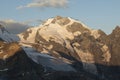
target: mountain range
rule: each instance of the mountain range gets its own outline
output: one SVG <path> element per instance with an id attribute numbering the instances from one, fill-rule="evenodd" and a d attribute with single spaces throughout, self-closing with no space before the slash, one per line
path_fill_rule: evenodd
<path id="1" fill-rule="evenodd" d="M 90 29 L 90 28 L 81 22 L 77 20 L 67 17 L 56 16 L 47 20 L 38 26 L 29 28 L 25 31 L 18 34 L 17 35 L 9 33 L 9 31 L 7 31 L 3 25 L 0 25 L 0 80 L 114 80 L 119 80 L 120 78 L 120 27 L 118 26 L 114 29 L 112 33 L 108 35 L 101 30 Z"/>

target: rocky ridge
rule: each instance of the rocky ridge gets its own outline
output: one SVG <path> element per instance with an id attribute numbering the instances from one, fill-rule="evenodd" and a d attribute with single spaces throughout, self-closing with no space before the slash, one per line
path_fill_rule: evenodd
<path id="1" fill-rule="evenodd" d="M 14 56 L 18 57 L 15 55 L 19 54 L 19 56 L 23 56 L 23 58 L 19 57 L 20 58 L 17 62 L 21 68 L 23 64 L 20 60 L 22 60 L 29 64 L 29 66 L 26 65 L 26 67 L 32 66 L 30 67 L 34 71 L 29 70 L 30 75 L 31 75 L 33 71 L 35 76 L 37 76 L 36 79 L 32 79 L 34 76 L 29 80 L 69 80 L 80 80 L 78 79 L 87 80 L 119 80 L 120 68 L 120 61 L 119 57 L 120 47 L 120 27 L 118 26 L 115 28 L 111 34 L 107 35 L 102 31 L 100 30 L 96 30 L 88 28 L 88 27 L 81 22 L 76 20 L 69 17 L 65 17 L 57 16 L 57 17 L 46 20 L 45 22 L 37 27 L 33 27 L 28 29 L 17 36 L 20 38 L 20 41 L 17 41 L 17 44 L 13 42 L 14 43 L 7 43 L 2 41 L 0 44 L 1 44 L 0 58 L 2 63 L 1 65 L 3 65 L 4 61 L 8 60 L 10 62 L 9 58 L 13 59 L 11 58 Z M 9 47 L 2 47 L 7 44 L 9 46 L 15 45 L 9 50 Z M 3 54 L 4 49 L 6 49 L 4 53 L 6 53 L 7 54 Z M 28 76 L 22 78 L 26 78 L 25 80 L 27 80 Z M 6 69 L 1 68 L 1 71 Z M 15 62 L 11 60 L 12 64 Z M 23 72 L 26 73 L 26 70 L 25 72 L 23 68 Z M 1 40 L 5 40 L 2 37 Z M 19 50 L 23 52 L 19 53 Z M 24 55 L 20 54 L 24 52 Z M 11 52 L 12 48 L 14 50 Z M 19 46 L 19 47 L 15 47 L 15 46 Z M 18 72 L 20 71 L 15 70 Z M 14 67 L 13 64 L 12 67 Z M 57 77 L 52 77 L 55 76 Z"/>
<path id="2" fill-rule="evenodd" d="M 26 30 L 29 31 L 30 29 L 31 33 L 27 33 L 28 36 L 25 38 L 27 39 L 23 38 L 27 35 L 22 35 L 24 34 L 24 32 L 18 35 L 23 42 L 34 48 L 38 51 L 44 54 L 47 54 L 62 60 L 66 63 L 70 64 L 78 71 L 82 70 L 82 69 L 88 72 L 98 75 L 109 77 L 110 74 L 113 74 L 107 70 L 109 70 L 110 69 L 105 69 L 103 70 L 107 73 L 101 73 L 103 66 L 120 66 L 119 63 L 119 44 L 116 44 L 120 42 L 119 39 L 119 29 L 120 27 L 117 27 L 110 35 L 106 35 L 103 31 L 99 30 L 96 30 L 88 28 L 87 26 L 80 22 L 71 18 L 67 17 L 65 17 L 57 16 L 57 17 L 49 19 L 45 22 L 39 26 L 32 29 L 33 28 Z M 32 39 L 32 43 L 34 44 L 31 44 L 25 43 L 31 41 L 31 38 L 34 37 L 34 39 Z M 109 75 L 106 76 L 105 74 L 107 74 L 110 73 Z M 30 35 L 32 34 L 32 36 L 31 37 Z M 35 31 L 33 30 L 36 29 Z M 116 60 L 117 62 L 114 61 Z M 118 67 L 117 69 L 119 70 Z M 113 38 L 114 36 L 114 40 Z M 113 46 L 114 44 L 114 48 Z"/>

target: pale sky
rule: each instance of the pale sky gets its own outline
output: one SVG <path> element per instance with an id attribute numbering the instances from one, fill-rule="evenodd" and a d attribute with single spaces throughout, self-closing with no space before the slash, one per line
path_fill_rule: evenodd
<path id="1" fill-rule="evenodd" d="M 41 20 L 45 20 L 49 18 L 54 17 L 58 15 L 65 17 L 71 17 L 75 19 L 77 19 L 85 24 L 91 28 L 96 29 L 101 29 L 107 33 L 111 33 L 112 30 L 118 25 L 120 25 L 120 0 L 0 0 L 0 21 L 4 21 L 22 23 L 22 25 L 25 24 L 34 25 L 32 26 L 40 24 Z"/>

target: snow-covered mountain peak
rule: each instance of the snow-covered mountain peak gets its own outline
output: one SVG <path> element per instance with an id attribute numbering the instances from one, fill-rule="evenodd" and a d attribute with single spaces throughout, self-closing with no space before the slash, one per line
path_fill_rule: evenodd
<path id="1" fill-rule="evenodd" d="M 70 73 L 66 71 L 79 72 L 84 72 L 85 74 L 85 78 L 88 73 L 87 72 L 91 73 L 99 77 L 105 78 L 107 80 L 112 80 L 115 78 L 110 78 L 114 75 L 116 78 L 116 73 L 117 75 L 120 69 L 120 53 L 119 55 L 120 49 L 120 27 L 116 27 L 116 28 L 110 35 L 106 35 L 103 31 L 99 30 L 94 30 L 89 28 L 84 24 L 81 22 L 76 20 L 69 17 L 65 17 L 57 16 L 57 17 L 46 20 L 44 23 L 36 27 L 32 27 L 28 29 L 24 32 L 18 35 L 20 39 L 19 44 L 20 42 L 21 46 L 17 43 L 18 49 L 15 48 L 17 48 L 14 44 L 13 46 L 6 43 L 4 45 L 4 42 L 0 43 L 0 50 L 1 59 L 5 60 L 1 62 L 0 71 L 1 72 L 8 71 L 10 70 L 10 75 L 12 71 L 15 71 L 23 68 L 25 71 L 20 70 L 19 74 L 25 76 L 31 73 L 31 69 L 35 74 L 42 73 L 49 73 L 46 75 L 52 74 L 50 73 L 56 71 L 59 76 L 58 71 L 63 71 L 68 73 Z M 8 42 L 13 40 L 12 35 L 7 32 L 3 26 L 0 26 L 0 36 L 1 40 L 7 41 Z M 12 67 L 8 68 L 10 67 L 5 68 L 3 64 L 3 63 L 8 66 L 6 63 L 7 60 L 9 65 L 10 64 L 17 63 L 19 64 L 15 64 L 15 69 L 13 66 L 13 69 L 11 70 Z M 26 69 L 30 68 L 30 73 L 29 70 L 26 70 Z M 31 68 L 36 68 L 35 71 Z M 8 60 L 9 56 L 10 54 L 10 60 L 9 58 Z M 40 72 L 37 71 L 41 69 Z M 94 77 L 96 78 L 95 80 L 99 78 Z M 32 75 L 34 78 L 33 74 L 32 72 Z M 51 79 L 49 80 L 53 80 L 55 79 Z M 76 77 L 71 76 L 74 78 Z M 41 72 L 41 71 L 43 71 L 45 72 Z M 20 48 L 20 53 L 19 51 Z M 57 80 L 60 78 L 56 79 Z M 75 79 L 78 80 L 80 79 Z"/>
<path id="2" fill-rule="evenodd" d="M 37 27 L 35 27 L 27 29 L 28 30 L 22 33 L 17 35 L 20 37 L 21 41 L 21 42 L 34 43 L 35 43 L 35 39 L 36 41 L 40 41 L 39 38 L 40 40 L 39 36 L 40 37 L 48 42 L 51 40 L 51 41 L 55 41 L 55 42 L 63 45 L 64 43 L 69 44 L 65 42 L 67 42 L 67 40 L 73 40 L 75 37 L 85 33 L 92 34 L 90 35 L 96 38 L 100 37 L 100 35 L 98 31 L 99 30 L 93 30 L 89 28 L 84 24 L 81 22 L 76 20 L 69 17 L 65 17 L 57 16 L 53 18 L 51 18 L 47 20 L 42 24 Z"/>
<path id="3" fill-rule="evenodd" d="M 84 27 L 88 29 L 91 29 L 88 27 L 83 23 L 77 20 L 73 19 L 70 17 L 65 17 L 57 16 L 53 18 L 51 18 L 49 19 L 44 22 L 43 25 L 39 25 L 42 26 L 49 26 L 49 24 L 57 24 L 61 26 L 66 26 L 71 25 L 75 22 L 80 24 Z"/>
<path id="4" fill-rule="evenodd" d="M 96 39 L 100 37 L 99 30 L 90 29 L 90 28 L 80 21 L 73 19 L 69 17 L 65 17 L 57 16 L 55 18 L 51 18 L 44 22 L 46 23 L 43 24 L 39 26 L 41 27 L 45 27 L 41 29 L 48 30 L 52 29 L 53 33 L 54 31 L 58 32 L 62 32 L 62 34 L 65 33 L 72 34 L 73 36 L 73 37 L 69 38 L 70 39 L 74 39 L 74 36 L 75 36 L 77 36 L 81 34 L 82 33 L 87 33 L 92 34 L 90 35 L 96 38 Z"/>

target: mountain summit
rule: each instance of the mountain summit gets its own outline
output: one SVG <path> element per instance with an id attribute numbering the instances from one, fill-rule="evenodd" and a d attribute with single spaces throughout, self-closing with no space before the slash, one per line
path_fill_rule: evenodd
<path id="1" fill-rule="evenodd" d="M 119 52 L 118 47 L 119 49 L 119 45 L 115 48 L 110 46 L 115 44 L 113 43 L 117 43 L 117 41 L 115 37 L 116 42 L 112 41 L 112 37 L 116 31 L 116 29 L 109 35 L 107 35 L 103 32 L 104 31 L 91 29 L 81 22 L 76 20 L 69 17 L 65 17 L 57 16 L 54 18 L 52 18 L 47 20 L 42 24 L 37 27 L 26 29 L 28 30 L 18 35 L 20 39 L 20 44 L 24 46 L 27 46 L 35 48 L 38 51 L 43 54 L 46 54 L 54 57 L 61 60 L 66 63 L 71 65 L 72 67 L 78 71 L 84 70 L 91 73 L 103 76 L 110 77 L 111 74 L 112 76 L 112 72 L 107 71 L 112 69 L 111 68 L 102 70 L 106 67 L 104 66 L 120 66 L 119 63 L 119 62 L 114 63 L 113 64 L 114 60 L 119 60 L 119 58 L 114 56 L 120 55 L 117 53 Z M 117 28 L 117 34 L 119 31 Z M 120 68 L 115 68 L 118 69 Z M 102 73 L 100 72 L 103 71 Z M 118 28 L 120 27 L 116 27 Z"/>
<path id="2" fill-rule="evenodd" d="M 54 18 L 52 18 L 47 20 L 42 24 L 37 27 L 26 29 L 28 30 L 18 35 L 20 38 L 22 42 L 30 42 L 34 43 L 36 41 L 34 40 L 37 35 L 41 35 L 41 37 L 42 37 L 46 40 L 48 41 L 50 38 L 54 38 L 51 40 L 57 41 L 55 42 L 63 44 L 66 39 L 70 39 L 70 40 L 74 39 L 75 36 L 78 36 L 84 33 L 87 33 L 96 38 L 98 38 L 100 36 L 99 31 L 100 30 L 93 30 L 87 27 L 87 26 L 80 22 L 69 17 L 65 17 L 57 16 Z"/>
<path id="3" fill-rule="evenodd" d="M 6 76 L 12 80 L 22 80 L 20 79 L 29 80 L 81 80 L 119 80 L 120 78 L 119 73 L 120 75 L 120 53 L 119 55 L 120 49 L 120 27 L 118 26 L 115 28 L 111 34 L 107 35 L 101 30 L 97 30 L 91 29 L 81 22 L 77 20 L 67 17 L 56 16 L 56 17 L 46 20 L 45 22 L 38 26 L 29 28 L 24 32 L 21 33 L 17 35 L 20 39 L 20 40 L 14 43 L 14 38 L 11 37 L 12 34 L 8 33 L 2 25 L 0 28 L 0 38 L 3 40 L 0 44 L 0 59 L 0 74 L 1 75 L 6 78 Z M 10 66 L 6 64 L 11 64 L 9 63 L 14 64 L 9 67 Z M 23 66 L 27 66 L 24 69 Z M 12 73 L 12 76 L 9 74 Z M 2 79 L 1 76 L 0 77 L 1 80 Z M 16 47 L 13 46 L 15 45 Z M 22 64 L 25 63 L 24 65 Z M 14 74 L 15 71 L 15 76 Z"/>

